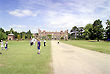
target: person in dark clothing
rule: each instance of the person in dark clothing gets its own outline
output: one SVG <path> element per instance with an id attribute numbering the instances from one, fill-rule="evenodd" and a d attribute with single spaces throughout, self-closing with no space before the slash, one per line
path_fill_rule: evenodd
<path id="1" fill-rule="evenodd" d="M 44 41 L 44 46 L 46 46 L 46 38 Z"/>
<path id="2" fill-rule="evenodd" d="M 38 39 L 37 47 L 38 51 L 38 54 L 40 54 L 40 45 L 41 47 L 40 39 Z"/>

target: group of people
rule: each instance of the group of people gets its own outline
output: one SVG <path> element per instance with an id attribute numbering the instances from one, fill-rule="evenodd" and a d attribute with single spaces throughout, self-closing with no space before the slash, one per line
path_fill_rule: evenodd
<path id="1" fill-rule="evenodd" d="M 1 41 L 1 50 L 3 50 L 4 48 L 4 44 L 2 39 Z M 8 46 L 8 41 L 5 42 L 5 50 L 7 50 Z"/>
<path id="2" fill-rule="evenodd" d="M 38 40 L 37 38 L 37 40 L 34 38 L 32 38 L 30 42 L 30 46 L 35 45 L 36 45 L 36 41 L 37 43 L 38 54 L 40 54 L 41 43 L 39 38 Z M 46 38 L 44 41 L 44 46 L 46 46 Z"/>

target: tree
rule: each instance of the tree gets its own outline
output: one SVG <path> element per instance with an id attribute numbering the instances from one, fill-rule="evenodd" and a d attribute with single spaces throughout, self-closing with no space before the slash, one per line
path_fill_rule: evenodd
<path id="1" fill-rule="evenodd" d="M 25 34 L 23 34 L 22 37 L 23 40 L 25 40 Z"/>
<path id="2" fill-rule="evenodd" d="M 10 30 L 10 33 L 14 33 L 14 31 L 12 27 Z"/>
<path id="3" fill-rule="evenodd" d="M 49 39 L 52 39 L 52 35 L 49 34 L 47 35 Z"/>
<path id="4" fill-rule="evenodd" d="M 3 33 L 3 40 L 6 40 L 7 38 L 7 37 L 6 33 Z"/>
<path id="5" fill-rule="evenodd" d="M 0 28 L 0 40 L 6 40 L 7 38 L 7 36 L 4 30 L 5 29 Z"/>
<path id="6" fill-rule="evenodd" d="M 29 30 L 27 33 L 27 38 L 30 39 L 32 35 L 31 31 Z"/>
<path id="7" fill-rule="evenodd" d="M 20 36 L 24 41 L 26 34 L 25 32 L 22 32 L 21 31 Z"/>
<path id="8" fill-rule="evenodd" d="M 92 40 L 96 38 L 94 38 L 93 25 L 91 24 L 87 24 L 84 29 L 84 33 L 83 34 L 85 38 L 85 39 L 89 40 L 90 38 Z"/>
<path id="9" fill-rule="evenodd" d="M 71 39 L 71 35 L 72 34 L 68 33 L 68 39 Z"/>
<path id="10" fill-rule="evenodd" d="M 46 39 L 46 36 L 42 36 L 42 39 Z"/>
<path id="11" fill-rule="evenodd" d="M 20 34 L 18 34 L 17 39 L 20 40 L 21 39 Z"/>
<path id="12" fill-rule="evenodd" d="M 0 41 L 3 40 L 3 32 L 0 31 Z"/>
<path id="13" fill-rule="evenodd" d="M 77 36 L 78 29 L 75 25 L 71 30 L 70 32 L 75 34 L 75 40 Z"/>
<path id="14" fill-rule="evenodd" d="M 103 38 L 103 30 L 104 30 L 102 25 L 102 21 L 99 19 L 97 20 L 95 20 L 93 24 L 93 29 L 94 35 L 97 40 L 98 41 Z"/>
<path id="15" fill-rule="evenodd" d="M 5 33 L 4 29 L 0 28 L 0 32 L 1 32 Z"/>
<path id="16" fill-rule="evenodd" d="M 10 34 L 10 31 L 6 31 L 6 35 Z"/>
<path id="17" fill-rule="evenodd" d="M 18 31 L 14 31 L 14 33 L 13 33 L 15 37 L 16 39 L 19 33 L 16 32 Z"/>
<path id="18" fill-rule="evenodd" d="M 75 33 L 71 33 L 70 35 L 70 39 L 73 39 L 71 40 L 75 39 Z"/>
<path id="19" fill-rule="evenodd" d="M 106 31 L 107 39 L 110 39 L 110 20 L 107 20 L 106 23 L 107 24 Z"/>
<path id="20" fill-rule="evenodd" d="M 84 28 L 83 27 L 79 27 L 78 30 L 78 38 L 81 39 L 83 38 L 83 34 Z"/>

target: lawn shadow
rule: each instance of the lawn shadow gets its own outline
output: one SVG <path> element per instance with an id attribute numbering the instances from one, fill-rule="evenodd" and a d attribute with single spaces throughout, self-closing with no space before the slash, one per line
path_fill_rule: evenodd
<path id="1" fill-rule="evenodd" d="M 90 42 L 98 42 L 96 41 L 87 41 Z"/>

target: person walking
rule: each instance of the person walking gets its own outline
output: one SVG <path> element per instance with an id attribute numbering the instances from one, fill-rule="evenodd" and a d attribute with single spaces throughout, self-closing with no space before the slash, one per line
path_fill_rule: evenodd
<path id="1" fill-rule="evenodd" d="M 38 39 L 37 47 L 38 51 L 38 54 L 40 54 L 40 45 L 41 47 L 40 39 Z"/>
<path id="2" fill-rule="evenodd" d="M 5 44 L 5 50 L 7 50 L 8 46 L 8 41 L 6 41 Z"/>
<path id="3" fill-rule="evenodd" d="M 46 39 L 44 39 L 44 46 L 46 46 Z"/>
<path id="4" fill-rule="evenodd" d="M 33 40 L 31 38 L 30 42 L 30 46 L 34 45 L 33 44 Z"/>
<path id="5" fill-rule="evenodd" d="M 36 39 L 34 39 L 34 47 L 36 43 Z"/>
<path id="6" fill-rule="evenodd" d="M 59 45 L 59 41 L 58 39 L 58 43 Z"/>
<path id="7" fill-rule="evenodd" d="M 1 49 L 2 51 L 4 46 L 3 45 L 3 40 L 1 40 Z"/>

